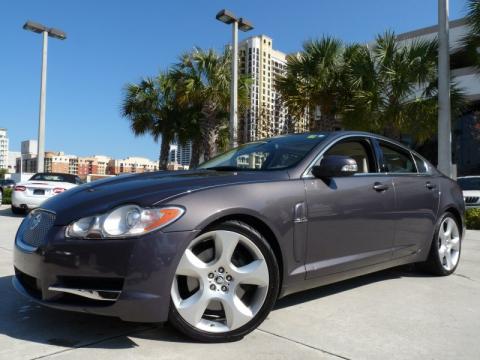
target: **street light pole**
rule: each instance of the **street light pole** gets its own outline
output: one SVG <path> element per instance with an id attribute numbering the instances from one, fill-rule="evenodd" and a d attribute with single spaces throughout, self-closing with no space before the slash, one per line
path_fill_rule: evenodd
<path id="1" fill-rule="evenodd" d="M 230 147 L 233 148 L 238 146 L 238 30 L 245 32 L 252 30 L 253 26 L 249 21 L 243 18 L 238 18 L 231 12 L 225 9 L 216 14 L 216 19 L 224 23 L 232 26 L 232 52 L 231 77 L 230 110 L 229 133 L 230 131 Z"/>
<path id="2" fill-rule="evenodd" d="M 37 152 L 37 172 L 44 172 L 44 162 L 45 140 L 45 124 L 46 102 L 46 90 L 47 62 L 48 40 L 48 31 L 43 31 L 42 63 L 41 78 L 40 102 L 39 119 L 38 133 Z"/>
<path id="3" fill-rule="evenodd" d="M 451 123 L 450 83 L 449 44 L 448 0 L 438 0 L 438 37 L 439 41 L 438 58 L 438 103 L 439 107 L 438 114 L 438 169 L 447 176 L 452 177 L 452 146 Z"/>
<path id="4" fill-rule="evenodd" d="M 28 21 L 23 25 L 23 29 L 37 33 L 42 34 L 43 39 L 42 52 L 41 88 L 40 93 L 40 100 L 39 121 L 37 151 L 37 172 L 44 172 L 44 163 L 45 141 L 45 125 L 46 103 L 46 92 L 47 70 L 47 61 L 48 37 L 52 37 L 61 40 L 66 40 L 66 33 L 56 28 L 49 28 L 41 24 L 29 21 Z"/>
<path id="5" fill-rule="evenodd" d="M 232 51 L 231 78 L 232 76 L 231 85 L 230 108 L 231 108 L 230 115 L 230 143 L 232 148 L 238 147 L 237 135 L 238 137 L 238 22 L 234 21 L 232 24 Z"/>

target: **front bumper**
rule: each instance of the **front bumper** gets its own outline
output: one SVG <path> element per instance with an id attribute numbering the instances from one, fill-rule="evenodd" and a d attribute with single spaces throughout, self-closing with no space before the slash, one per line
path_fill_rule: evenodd
<path id="1" fill-rule="evenodd" d="M 170 301 L 170 289 L 175 270 L 180 258 L 188 244 L 196 235 L 197 231 L 177 232 L 156 232 L 134 239 L 110 240 L 71 240 L 64 237 L 65 226 L 54 226 L 49 230 L 44 243 L 35 248 L 27 245 L 22 241 L 25 225 L 22 223 L 16 237 L 14 251 L 15 276 L 13 280 L 14 287 L 21 293 L 46 306 L 67 310 L 118 317 L 126 321 L 145 322 L 163 322 L 167 320 Z M 75 289 L 80 291 L 55 291 L 59 289 Z"/>

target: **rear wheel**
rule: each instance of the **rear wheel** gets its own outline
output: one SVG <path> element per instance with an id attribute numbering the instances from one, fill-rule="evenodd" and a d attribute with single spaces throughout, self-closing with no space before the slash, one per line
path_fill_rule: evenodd
<path id="1" fill-rule="evenodd" d="M 436 275 L 444 276 L 452 274 L 458 265 L 461 251 L 461 233 L 460 228 L 455 218 L 452 213 L 446 212 L 440 219 L 431 247 L 428 259 L 427 260 L 423 267 L 428 271 Z"/>
<path id="2" fill-rule="evenodd" d="M 264 320 L 274 305 L 279 289 L 279 270 L 273 250 L 263 236 L 246 224 L 236 221 L 228 221 L 213 227 L 193 240 L 184 253 L 177 268 L 171 291 L 171 303 L 169 320 L 173 326 L 191 338 L 206 342 L 235 341 L 252 331 Z"/>

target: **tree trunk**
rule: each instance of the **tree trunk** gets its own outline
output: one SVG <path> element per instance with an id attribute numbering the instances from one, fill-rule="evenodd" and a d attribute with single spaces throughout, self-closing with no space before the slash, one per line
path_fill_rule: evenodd
<path id="1" fill-rule="evenodd" d="M 173 138 L 173 136 L 169 134 L 162 134 L 162 138 L 160 150 L 159 163 L 159 170 L 167 170 L 168 161 L 170 146 L 170 144 Z"/>
<path id="2" fill-rule="evenodd" d="M 192 140 L 192 150 L 191 159 L 190 161 L 189 168 L 192 169 L 196 168 L 199 164 L 200 159 L 200 155 L 202 151 L 202 138 L 200 137 L 196 137 L 196 138 Z"/>
<path id="3" fill-rule="evenodd" d="M 204 155 L 204 161 L 207 161 L 216 155 L 217 151 L 217 144 L 218 130 L 216 112 L 216 105 L 212 104 L 207 104 L 203 107 L 202 112 L 203 118 L 201 123 L 200 130 L 202 138 Z"/>

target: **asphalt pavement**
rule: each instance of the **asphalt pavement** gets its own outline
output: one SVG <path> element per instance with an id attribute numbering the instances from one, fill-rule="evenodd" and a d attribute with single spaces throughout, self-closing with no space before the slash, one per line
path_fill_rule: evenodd
<path id="1" fill-rule="evenodd" d="M 113 318 L 59 311 L 42 307 L 16 293 L 11 284 L 13 272 L 12 255 L 14 235 L 23 217 L 13 215 L 8 207 L 0 206 L 0 359 L 126 359 L 267 359 L 480 359 L 480 231 L 467 231 L 460 264 L 455 274 L 448 277 L 434 277 L 416 271 L 410 267 L 401 267 L 292 295 L 280 300 L 275 309 L 258 329 L 239 342 L 222 344 L 201 344 L 190 341 L 169 326 L 129 323 Z"/>

